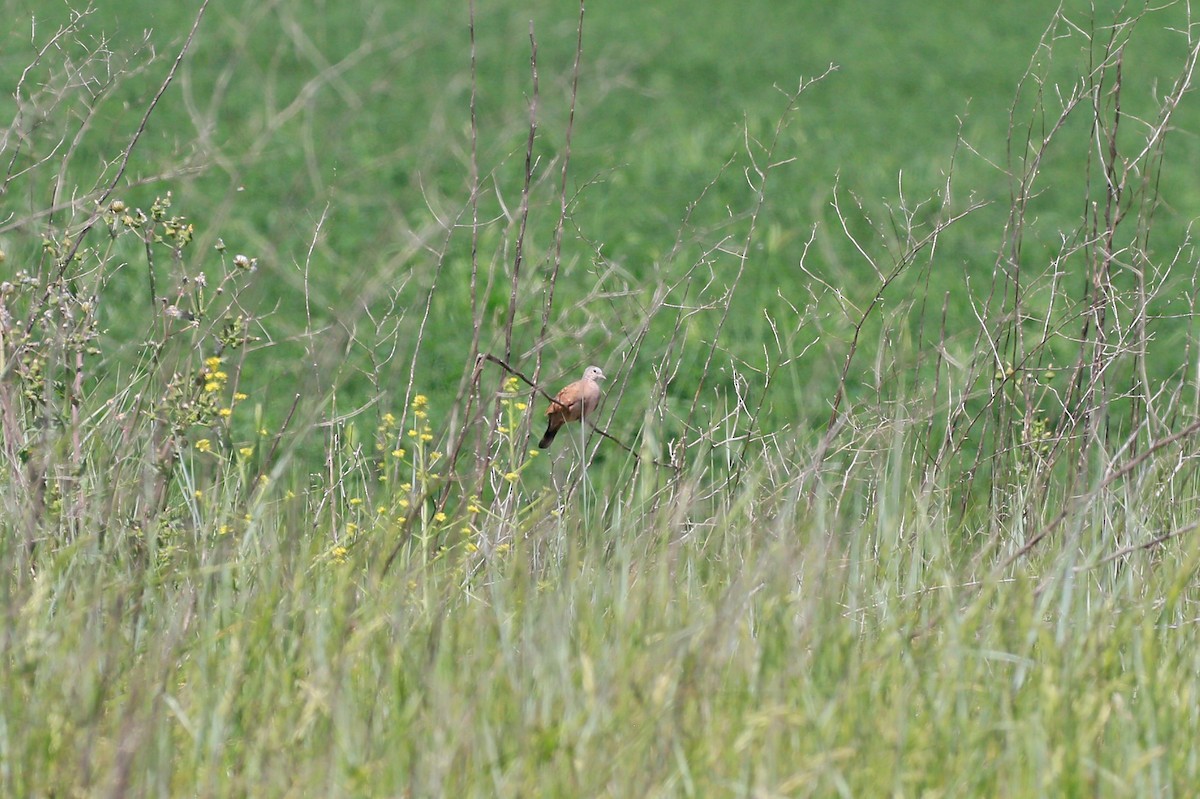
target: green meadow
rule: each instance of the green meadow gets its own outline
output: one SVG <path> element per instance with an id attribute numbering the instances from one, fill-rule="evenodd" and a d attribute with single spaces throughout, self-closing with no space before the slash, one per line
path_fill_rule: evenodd
<path id="1" fill-rule="evenodd" d="M 1 0 L 0 76 L 0 795 L 16 797 L 871 797 L 1191 797 L 1200 781 L 1200 343 L 1195 220 L 1200 218 L 1200 98 L 1194 93 L 1200 34 L 1187 3 L 992 3 L 628 2 L 185 2 Z M 608 375 L 599 412 L 537 450 L 551 395 L 595 363 Z"/>

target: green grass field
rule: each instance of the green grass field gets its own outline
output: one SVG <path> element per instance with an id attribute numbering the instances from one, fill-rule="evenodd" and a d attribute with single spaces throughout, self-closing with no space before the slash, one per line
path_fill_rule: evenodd
<path id="1" fill-rule="evenodd" d="M 156 4 L 95 0 L 92 5 L 4 1 L 0 102 L 0 796 L 755 797 L 1191 797 L 1200 781 L 1200 389 L 1193 221 L 1200 216 L 1200 101 L 1192 91 L 1200 40 L 1187 6 L 1068 2 L 1059 8 L 982 2 L 748 3 L 506 3 L 244 2 Z M 550 393 L 596 363 L 610 376 L 595 427 L 571 425 L 546 452 L 535 450 Z"/>

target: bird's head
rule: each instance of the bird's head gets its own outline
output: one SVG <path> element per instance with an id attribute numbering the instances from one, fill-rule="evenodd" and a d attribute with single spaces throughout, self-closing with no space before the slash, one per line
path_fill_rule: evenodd
<path id="1" fill-rule="evenodd" d="M 586 380 L 597 381 L 607 379 L 600 367 L 592 365 L 586 368 L 583 377 Z"/>

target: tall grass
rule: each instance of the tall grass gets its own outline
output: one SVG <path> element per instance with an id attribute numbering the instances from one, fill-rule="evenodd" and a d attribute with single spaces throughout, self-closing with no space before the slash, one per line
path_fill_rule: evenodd
<path id="1" fill-rule="evenodd" d="M 773 187 L 787 175 L 790 124 L 824 74 L 785 93 L 774 124 L 752 131 L 709 186 L 740 172 L 750 193 L 718 228 L 693 222 L 708 190 L 687 210 L 673 249 L 636 274 L 595 247 L 591 283 L 563 247 L 589 235 L 574 228 L 571 136 L 588 57 L 587 14 L 580 3 L 570 67 L 554 81 L 569 113 L 546 165 L 540 32 L 531 29 L 522 167 L 512 184 L 480 163 L 474 4 L 468 4 L 467 190 L 434 229 L 412 233 L 426 265 L 366 287 L 362 314 L 325 329 L 312 309 L 325 217 L 314 221 L 296 271 L 304 309 L 273 308 L 263 260 L 162 194 L 143 210 L 121 196 L 155 98 L 94 184 L 76 184 L 57 156 L 90 132 L 85 74 L 112 62 L 105 51 L 55 62 L 57 40 L 85 40 L 86 13 L 47 39 L 4 141 L 6 197 L 53 197 L 49 207 L 10 207 L 0 304 L 0 565 L 0 686 L 0 792 L 13 796 L 438 796 L 1188 795 L 1200 779 L 1197 620 L 1197 381 L 1192 368 L 1195 253 L 1189 237 L 1160 235 L 1176 110 L 1188 101 L 1199 44 L 1187 27 L 1175 79 L 1155 95 L 1128 97 L 1126 55 L 1146 16 L 1054 15 L 1012 105 L 1005 198 L 963 184 L 958 164 L 973 148 L 964 137 L 932 197 L 897 196 L 881 209 L 837 185 L 828 221 L 791 240 L 808 302 L 767 322 L 761 365 L 730 354 L 744 284 L 761 245 L 784 246 L 770 222 Z M 580 425 L 548 457 L 529 450 L 529 430 L 558 378 L 593 360 L 615 375 L 596 431 Z M 987 214 L 998 220 L 994 250 L 962 258 L 961 224 Z M 831 392 L 791 401 L 795 424 L 769 428 L 771 406 L 813 385 Z M 253 374 L 277 353 L 300 354 L 286 385 Z M 191 39 L 164 60 L 148 59 L 168 97 Z M 454 361 L 443 357 L 449 309 L 466 309 Z M 855 284 L 818 255 L 858 260 Z M 1079 166 L 1071 181 L 1048 181 L 1052 160 Z"/>

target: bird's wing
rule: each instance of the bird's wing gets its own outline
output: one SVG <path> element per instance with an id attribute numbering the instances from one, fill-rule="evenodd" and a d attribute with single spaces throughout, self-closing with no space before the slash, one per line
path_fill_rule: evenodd
<path id="1" fill-rule="evenodd" d="M 561 414 L 573 421 L 578 415 L 580 401 L 584 392 L 583 381 L 575 381 L 562 389 L 555 397 L 554 402 L 550 403 L 546 415 Z"/>

